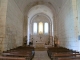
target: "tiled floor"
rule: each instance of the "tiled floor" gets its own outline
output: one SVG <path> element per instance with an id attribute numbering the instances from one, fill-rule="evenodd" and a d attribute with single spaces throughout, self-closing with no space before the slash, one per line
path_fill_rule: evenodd
<path id="1" fill-rule="evenodd" d="M 50 58 L 48 56 L 47 51 L 35 51 L 35 55 L 33 59 L 34 60 L 50 60 Z"/>

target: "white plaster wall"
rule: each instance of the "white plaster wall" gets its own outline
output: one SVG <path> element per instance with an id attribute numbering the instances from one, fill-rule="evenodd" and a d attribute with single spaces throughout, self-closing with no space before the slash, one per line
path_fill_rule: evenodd
<path id="1" fill-rule="evenodd" d="M 77 46 L 78 41 L 77 40 L 79 39 L 76 38 L 75 31 L 75 24 L 74 20 L 73 11 L 72 0 L 65 0 L 67 1 L 63 0 L 66 2 L 64 3 L 63 4 L 59 12 L 57 21 L 58 23 L 57 27 L 58 31 L 57 29 L 58 33 L 58 36 L 60 43 L 61 46 L 66 47 L 70 49 L 77 50 L 78 48 L 78 44 Z"/>
<path id="2" fill-rule="evenodd" d="M 7 14 L 6 23 L 6 37 L 4 41 L 4 50 L 8 50 L 14 48 L 18 46 L 22 46 L 23 42 L 23 14 L 17 5 L 14 0 L 8 0 Z"/>

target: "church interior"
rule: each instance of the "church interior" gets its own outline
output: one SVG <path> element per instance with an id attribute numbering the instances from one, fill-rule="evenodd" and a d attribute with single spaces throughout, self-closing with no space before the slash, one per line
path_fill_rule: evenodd
<path id="1" fill-rule="evenodd" d="M 0 0 L 0 60 L 80 60 L 80 0 Z"/>

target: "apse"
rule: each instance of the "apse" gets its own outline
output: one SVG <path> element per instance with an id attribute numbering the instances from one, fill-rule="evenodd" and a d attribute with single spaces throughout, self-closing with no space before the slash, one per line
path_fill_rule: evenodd
<path id="1" fill-rule="evenodd" d="M 48 7 L 46 5 L 36 5 L 36 6 L 34 6 L 30 9 L 28 13 L 28 31 L 27 31 L 28 33 L 27 34 L 28 34 L 28 39 L 27 39 L 28 41 L 27 44 L 29 44 L 29 40 L 30 40 L 30 33 L 32 35 L 31 31 L 32 29 L 30 28 L 31 26 L 30 24 L 34 24 L 32 22 L 36 16 L 37 17 L 37 16 L 45 16 L 41 18 L 39 18 L 42 21 L 43 20 L 44 21 L 45 19 L 48 20 L 50 22 L 50 35 L 53 36 L 53 33 L 52 32 L 53 32 L 53 13 L 52 10 Z M 44 18 L 44 19 L 42 19 L 42 18 Z M 45 17 L 45 18 L 44 18 Z"/>

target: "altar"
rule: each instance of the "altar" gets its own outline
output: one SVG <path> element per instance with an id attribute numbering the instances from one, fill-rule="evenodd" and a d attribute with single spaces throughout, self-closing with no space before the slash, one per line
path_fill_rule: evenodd
<path id="1" fill-rule="evenodd" d="M 36 48 L 41 47 L 45 47 L 45 43 L 43 42 L 36 42 Z"/>

